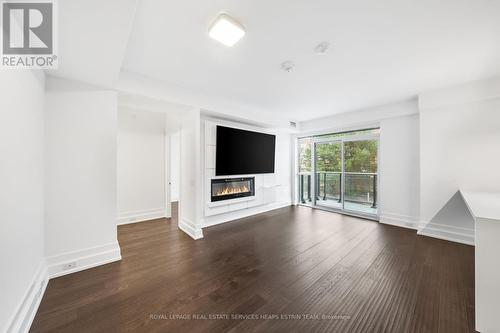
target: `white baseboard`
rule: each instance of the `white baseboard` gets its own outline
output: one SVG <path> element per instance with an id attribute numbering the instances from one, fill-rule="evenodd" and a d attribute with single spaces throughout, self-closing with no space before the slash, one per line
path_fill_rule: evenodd
<path id="1" fill-rule="evenodd" d="M 53 278 L 73 273 L 87 269 L 116 261 L 121 260 L 121 252 L 118 242 L 111 243 L 99 246 L 53 256 L 47 258 L 48 273 L 49 278 Z M 65 269 L 67 268 L 64 266 L 69 264 L 72 263 L 76 266 Z"/>
<path id="2" fill-rule="evenodd" d="M 291 201 L 276 203 L 253 207 L 241 210 L 218 215 L 214 217 L 210 221 L 206 218 L 203 224 L 203 228 L 213 226 L 224 223 L 243 218 L 262 213 L 292 205 Z"/>
<path id="3" fill-rule="evenodd" d="M 187 234 L 192 238 L 195 240 L 203 238 L 203 233 L 201 228 L 196 226 L 193 222 L 185 218 L 181 217 L 178 225 L 181 230 Z"/>
<path id="4" fill-rule="evenodd" d="M 137 211 L 119 213 L 117 219 L 117 225 L 121 225 L 140 222 L 155 219 L 167 217 L 167 213 L 165 208 L 158 208 L 156 209 Z"/>
<path id="5" fill-rule="evenodd" d="M 434 223 L 428 223 L 424 221 L 419 221 L 417 218 L 408 216 L 390 213 L 382 213 L 380 217 L 380 222 L 385 224 L 417 230 L 417 234 L 449 241 L 470 245 L 474 245 L 474 230 L 470 229 Z"/>
<path id="6" fill-rule="evenodd" d="M 16 309 L 12 318 L 9 322 L 6 331 L 8 333 L 28 333 L 39 306 L 48 283 L 48 276 L 46 262 L 42 262 L 39 267 L 33 278 L 29 288 L 26 292 L 21 302 Z"/>
<path id="7" fill-rule="evenodd" d="M 108 263 L 122 259 L 118 241 L 105 245 L 67 253 L 46 258 L 40 265 L 32 281 L 21 302 L 18 306 L 5 331 L 7 333 L 25 333 L 29 332 L 31 326 L 47 286 L 49 279 L 76 272 Z M 63 266 L 69 263 L 75 263 L 75 267 L 65 270 Z"/>
<path id="8" fill-rule="evenodd" d="M 432 237 L 449 241 L 470 245 L 475 245 L 475 233 L 473 229 L 464 228 L 453 226 L 434 223 L 430 223 L 420 222 L 425 226 L 417 232 L 420 235 Z"/>
<path id="9" fill-rule="evenodd" d="M 381 223 L 415 230 L 419 230 L 420 228 L 419 218 L 400 214 L 390 213 L 383 213 L 380 215 L 379 222 Z"/>

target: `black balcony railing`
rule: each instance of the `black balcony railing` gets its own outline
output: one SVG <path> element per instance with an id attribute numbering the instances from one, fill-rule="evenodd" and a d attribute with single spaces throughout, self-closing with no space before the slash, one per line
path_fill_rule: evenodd
<path id="1" fill-rule="evenodd" d="M 377 208 L 377 173 L 372 173 L 345 172 L 345 184 L 344 188 L 345 194 L 345 201 L 347 202 L 361 204 L 366 206 L 370 206 L 373 208 Z"/>
<path id="2" fill-rule="evenodd" d="M 345 179 L 343 180 L 341 172 L 326 172 L 320 171 L 316 172 L 315 183 L 316 201 L 321 200 L 335 201 L 340 203 L 342 202 L 342 180 L 345 181 L 344 188 L 344 201 L 346 202 L 358 204 L 375 208 L 377 207 L 377 173 L 344 172 Z M 311 173 L 299 174 L 299 199 L 301 203 L 307 203 L 312 201 L 311 188 Z"/>
<path id="3" fill-rule="evenodd" d="M 311 192 L 311 174 L 300 174 L 299 177 L 299 199 L 301 203 L 305 204 L 312 201 Z"/>
<path id="4" fill-rule="evenodd" d="M 340 203 L 342 200 L 342 176 L 341 172 L 316 172 L 316 200 L 331 200 L 336 201 Z"/>

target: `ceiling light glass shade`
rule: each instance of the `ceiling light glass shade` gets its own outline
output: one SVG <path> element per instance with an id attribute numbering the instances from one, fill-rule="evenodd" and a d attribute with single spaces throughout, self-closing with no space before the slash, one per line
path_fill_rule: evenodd
<path id="1" fill-rule="evenodd" d="M 235 20 L 225 14 L 220 14 L 210 27 L 208 33 L 210 37 L 229 47 L 233 46 L 237 42 L 245 35 L 245 30 L 243 26 Z"/>

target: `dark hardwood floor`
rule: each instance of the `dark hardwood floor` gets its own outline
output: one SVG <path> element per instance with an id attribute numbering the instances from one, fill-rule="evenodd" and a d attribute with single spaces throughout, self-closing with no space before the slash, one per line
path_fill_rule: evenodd
<path id="1" fill-rule="evenodd" d="M 51 280 L 30 332 L 275 332 L 474 332 L 474 254 L 473 247 L 415 235 L 415 231 L 379 224 L 374 222 L 303 207 L 288 207 L 203 230 L 205 239 L 194 241 L 177 228 L 176 221 L 164 219 L 122 226 L 117 229 L 124 260 Z"/>

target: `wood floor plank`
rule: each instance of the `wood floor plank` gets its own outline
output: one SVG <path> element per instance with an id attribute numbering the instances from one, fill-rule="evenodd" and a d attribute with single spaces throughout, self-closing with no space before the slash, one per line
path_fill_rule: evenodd
<path id="1" fill-rule="evenodd" d="M 439 324 L 439 307 L 442 295 L 440 288 L 440 281 L 442 272 L 441 267 L 443 260 L 447 260 L 442 255 L 442 248 L 443 244 L 439 240 L 435 240 L 424 236 L 422 239 L 431 249 L 425 258 L 423 264 L 423 273 L 425 277 L 425 282 L 419 288 L 414 311 L 409 326 L 409 331 L 417 333 L 420 332 L 426 333 L 437 332 Z"/>
<path id="2" fill-rule="evenodd" d="M 474 325 L 474 247 L 418 236 L 414 231 L 380 224 L 375 222 L 302 207 L 288 207 L 205 229 L 205 239 L 194 241 L 177 228 L 176 219 L 161 219 L 118 227 L 118 234 L 123 260 L 51 280 L 31 328 L 32 332 L 241 332 L 472 332 Z M 333 318 L 320 318 L 321 314 L 342 316 Z M 301 313 L 310 317 L 297 319 Z"/>
<path id="3" fill-rule="evenodd" d="M 385 246 L 384 242 L 379 241 L 378 234 L 363 237 L 362 243 L 351 249 L 322 275 L 319 279 L 315 280 L 307 289 L 303 290 L 296 294 L 289 306 L 283 309 L 284 313 L 312 314 L 339 315 L 338 310 L 342 303 L 343 296 L 349 292 L 355 282 L 369 267 Z M 299 320 L 290 320 L 286 321 L 272 322 L 263 327 L 267 331 L 286 331 L 295 329 L 299 329 L 307 330 L 308 327 L 319 325 L 319 321 L 311 322 Z"/>
<path id="4" fill-rule="evenodd" d="M 454 273 L 460 270 L 460 264 L 461 258 L 453 255 L 457 248 L 448 244 L 443 244 L 443 254 L 450 260 L 443 260 L 442 270 L 441 289 L 442 296 L 440 300 L 439 315 L 439 332 L 449 332 L 466 333 L 470 332 L 467 326 L 456 320 L 457 317 L 467 315 L 467 298 L 465 297 L 461 276 Z"/>

